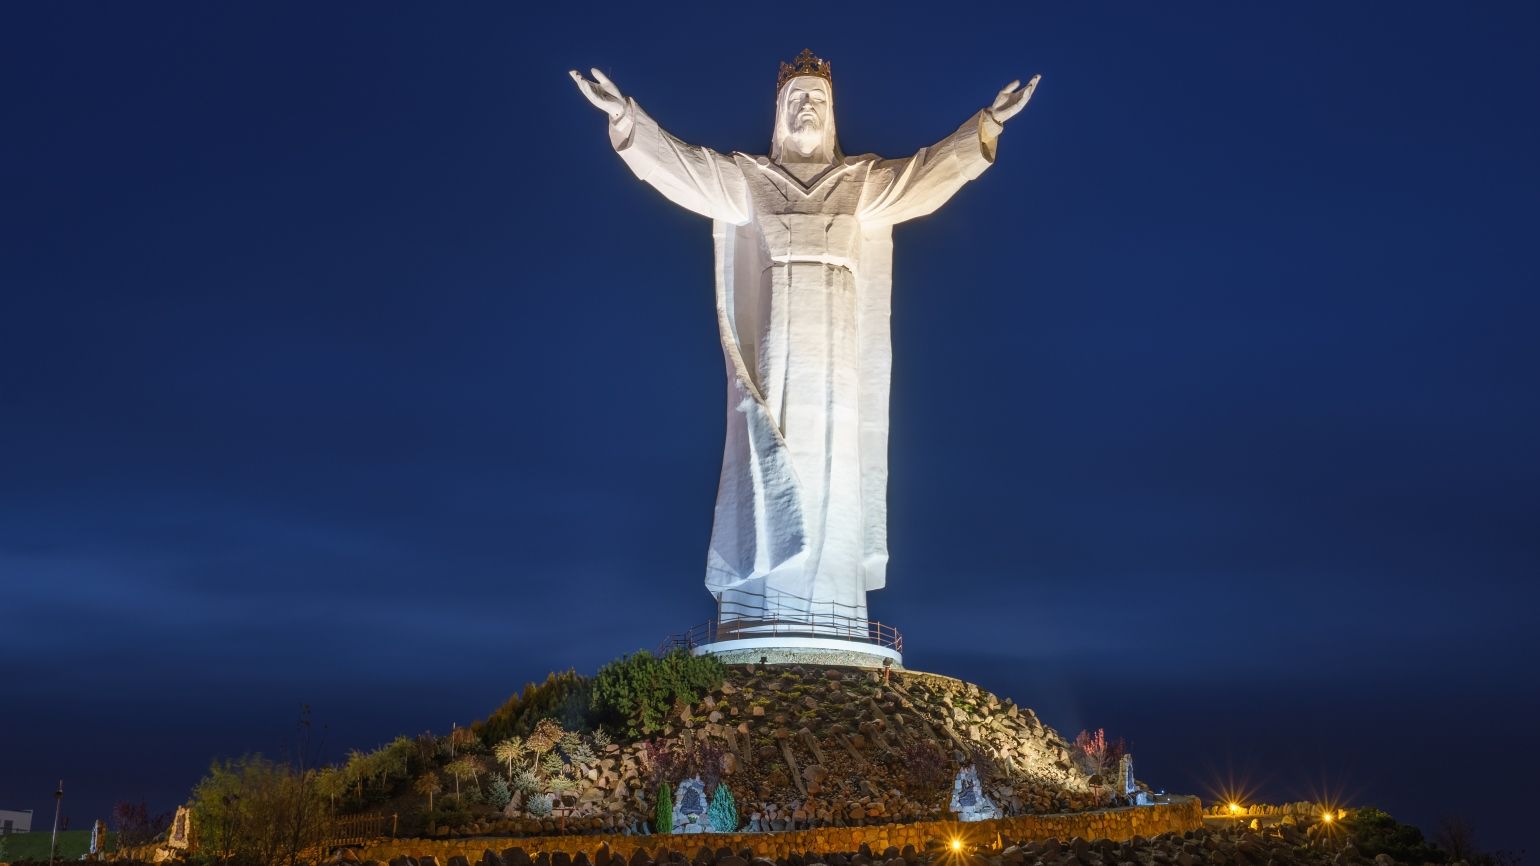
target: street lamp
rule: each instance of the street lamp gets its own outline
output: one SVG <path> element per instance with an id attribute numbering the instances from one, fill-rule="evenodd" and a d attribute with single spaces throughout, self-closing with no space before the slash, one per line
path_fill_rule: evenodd
<path id="1" fill-rule="evenodd" d="M 56 802 L 56 806 L 52 834 L 50 850 L 50 865 L 55 862 L 57 854 L 57 838 L 63 793 L 63 784 L 61 779 L 54 794 Z"/>

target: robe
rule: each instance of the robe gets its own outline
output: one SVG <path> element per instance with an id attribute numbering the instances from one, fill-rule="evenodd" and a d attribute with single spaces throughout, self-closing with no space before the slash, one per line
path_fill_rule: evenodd
<path id="1" fill-rule="evenodd" d="M 713 220 L 717 320 L 727 373 L 727 432 L 704 583 L 719 603 L 719 622 L 744 633 L 786 622 L 819 634 L 867 635 L 866 592 L 883 588 L 889 553 L 886 516 L 888 412 L 891 369 L 890 321 L 892 225 L 931 213 L 992 163 L 1000 125 L 982 110 L 943 141 L 904 159 L 883 159 L 870 154 L 841 158 L 805 184 L 767 156 L 721 153 L 679 141 L 628 99 L 625 113 L 610 124 L 611 144 L 634 173 L 676 204 Z"/>

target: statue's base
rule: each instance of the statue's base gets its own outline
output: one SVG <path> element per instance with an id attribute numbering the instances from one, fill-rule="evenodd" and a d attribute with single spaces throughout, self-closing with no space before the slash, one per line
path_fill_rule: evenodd
<path id="1" fill-rule="evenodd" d="M 713 655 L 726 664 L 795 664 L 852 667 L 879 669 L 887 665 L 896 670 L 903 670 L 901 652 L 872 643 L 820 637 L 796 637 L 781 635 L 758 638 L 740 638 L 695 645 L 689 649 L 693 655 Z"/>

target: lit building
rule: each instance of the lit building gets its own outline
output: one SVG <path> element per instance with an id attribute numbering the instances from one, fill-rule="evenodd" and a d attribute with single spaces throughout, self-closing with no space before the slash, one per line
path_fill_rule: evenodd
<path id="1" fill-rule="evenodd" d="M 0 835 L 8 835 L 14 833 L 23 833 L 30 832 L 33 814 L 33 810 L 18 811 L 0 810 Z"/>

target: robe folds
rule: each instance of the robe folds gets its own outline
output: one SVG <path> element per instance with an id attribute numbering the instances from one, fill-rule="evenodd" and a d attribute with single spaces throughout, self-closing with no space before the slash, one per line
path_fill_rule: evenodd
<path id="1" fill-rule="evenodd" d="M 999 125 L 981 111 L 941 142 L 902 160 L 866 155 L 842 157 L 805 184 L 767 156 L 720 153 L 675 139 L 628 99 L 625 113 L 610 124 L 611 143 L 635 174 L 677 204 L 712 220 L 718 326 L 727 370 L 727 433 L 704 582 L 719 602 L 720 619 L 801 623 L 821 633 L 866 632 L 866 592 L 884 587 L 888 554 L 886 499 L 891 347 L 890 337 L 892 225 L 931 213 L 992 163 Z"/>

